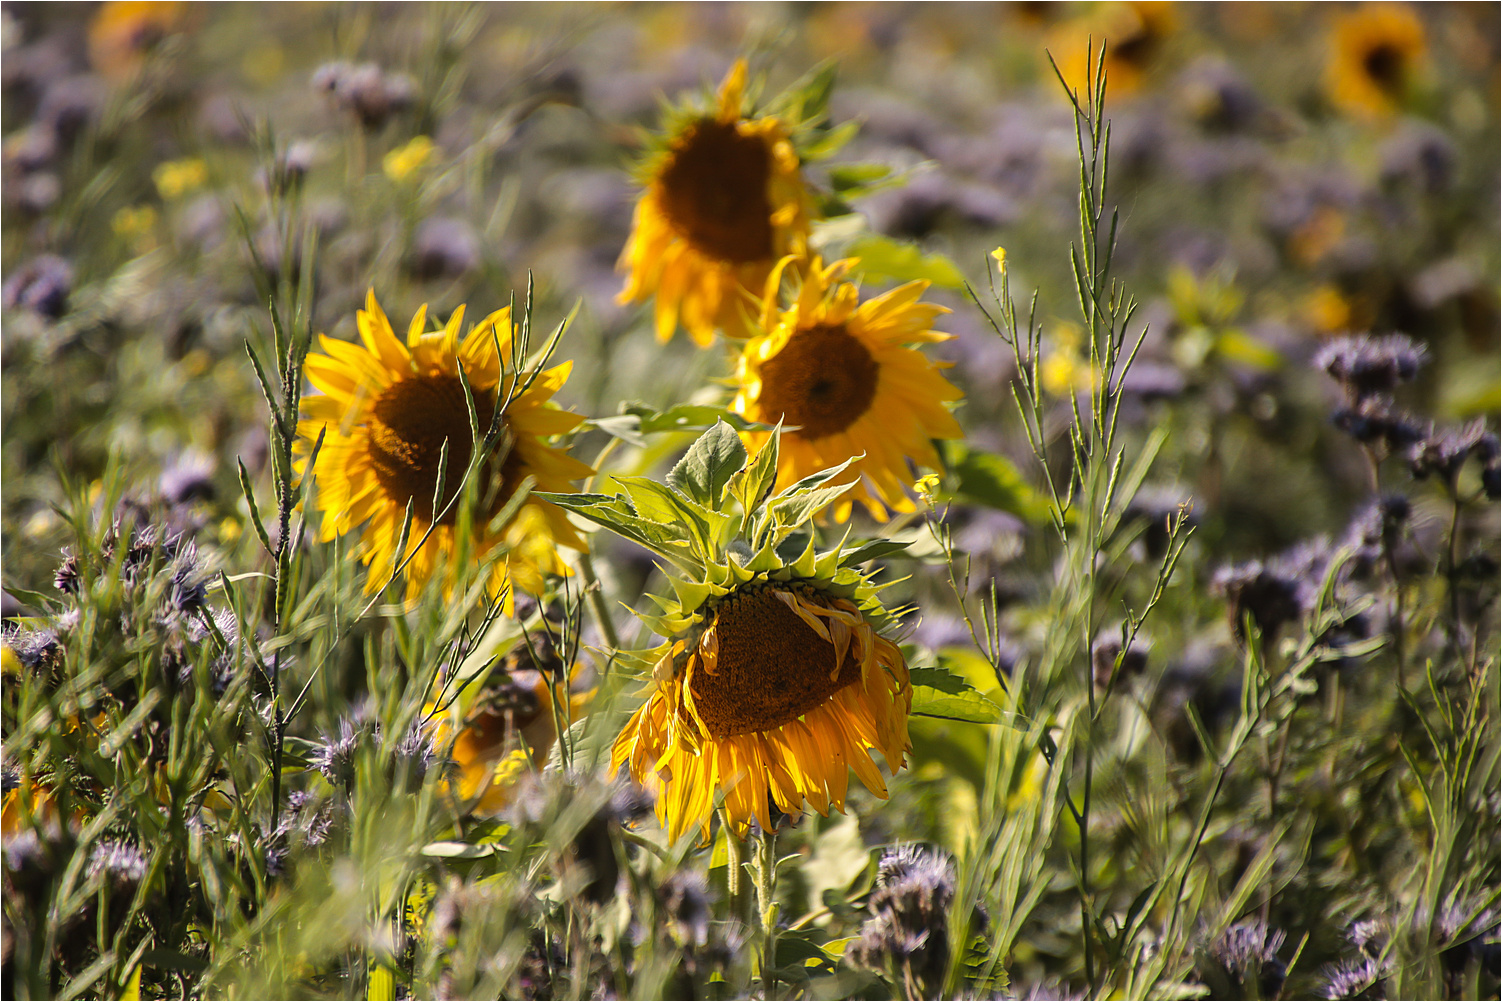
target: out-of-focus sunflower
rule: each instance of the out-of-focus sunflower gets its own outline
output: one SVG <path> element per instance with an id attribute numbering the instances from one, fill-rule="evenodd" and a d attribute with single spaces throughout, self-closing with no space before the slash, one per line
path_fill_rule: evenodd
<path id="1" fill-rule="evenodd" d="M 443 787 L 473 814 L 486 815 L 497 813 L 511 802 L 516 783 L 532 764 L 545 762 L 558 735 L 553 690 L 546 675 L 533 667 L 497 671 L 468 710 L 454 740 L 450 755 L 452 772 Z M 436 712 L 429 705 L 427 731 L 439 747 L 454 730 L 450 715 Z M 571 693 L 564 714 L 565 725 L 582 713 L 590 694 Z"/>
<path id="2" fill-rule="evenodd" d="M 667 135 L 643 163 L 642 179 L 645 189 L 636 207 L 632 229 L 618 266 L 629 274 L 619 299 L 624 303 L 654 298 L 657 339 L 666 342 L 681 324 L 701 347 L 709 345 L 717 328 L 734 339 L 748 336 L 746 317 L 775 263 L 807 238 L 813 208 L 792 140 L 792 124 L 775 117 L 743 118 L 747 64 L 738 61 L 721 85 L 717 109 L 701 114 L 681 113 L 668 123 Z"/>
<path id="3" fill-rule="evenodd" d="M 88 41 L 91 62 L 101 75 L 116 82 L 127 80 L 139 69 L 147 53 L 160 40 L 183 26 L 189 5 L 175 0 L 112 0 L 101 5 L 89 24 Z"/>
<path id="4" fill-rule="evenodd" d="M 694 826 L 705 826 L 721 790 L 729 823 L 742 835 L 753 817 L 769 831 L 771 804 L 792 815 L 807 805 L 822 814 L 844 808 L 850 769 L 877 797 L 887 797 L 887 787 L 867 749 L 879 749 L 894 772 L 905 763 L 912 690 L 901 649 L 880 634 L 866 612 L 880 611 L 869 584 L 831 559 L 816 561 L 811 547 L 797 564 L 736 581 L 740 575 L 728 567 L 725 581 L 710 581 L 698 606 L 667 611 L 683 628 L 660 652 L 649 697 L 628 722 L 612 748 L 612 769 L 629 762 L 632 777 L 657 793 L 657 815 L 673 840 Z"/>
<path id="5" fill-rule="evenodd" d="M 1104 44 L 1108 90 L 1112 95 L 1121 96 L 1137 91 L 1178 26 L 1178 18 L 1172 3 L 1165 0 L 1131 0 L 1101 5 L 1084 18 L 1062 23 L 1054 29 L 1050 48 L 1059 54 L 1057 61 L 1061 73 L 1070 87 L 1079 90 L 1083 101 L 1094 59 L 1098 59 Z"/>
<path id="6" fill-rule="evenodd" d="M 28 784 L 7 774 L 5 791 L 0 801 L 0 833 L 9 838 L 22 832 L 28 817 L 37 828 L 54 827 L 58 824 L 59 810 L 51 790 L 43 784 Z"/>
<path id="7" fill-rule="evenodd" d="M 1344 111 L 1365 118 L 1384 118 L 1399 109 L 1413 87 L 1426 52 L 1425 31 L 1415 11 L 1405 3 L 1367 4 L 1336 19 L 1331 33 L 1326 70 L 1326 84 L 1331 100 Z"/>
<path id="8" fill-rule="evenodd" d="M 570 482 L 593 472 L 588 466 L 545 444 L 543 439 L 574 430 L 584 419 L 548 403 L 566 381 L 572 364 L 567 362 L 536 374 L 530 385 L 509 366 L 513 334 L 509 308 L 494 312 L 461 339 L 462 305 L 441 331 L 425 332 L 426 306 L 412 319 L 405 345 L 397 338 L 371 291 L 356 321 L 364 345 L 319 338 L 325 354 L 308 355 L 305 372 L 320 395 L 304 396 L 299 430 L 300 471 L 321 429 L 327 432 L 316 462 L 317 506 L 324 514 L 320 537 L 327 541 L 363 526 L 361 559 L 370 567 L 366 590 L 378 590 L 391 572 L 408 502 L 414 511 L 408 553 L 432 524 L 434 530 L 406 567 L 407 595 L 412 599 L 436 571 L 450 588 L 458 574 L 457 495 L 472 457 L 473 441 L 460 369 L 471 387 L 482 436 L 497 404 L 511 397 L 502 417 L 506 432 L 492 457 L 481 466 L 468 553 L 478 560 L 503 543 L 510 549 L 493 567 L 491 585 L 497 591 L 509 581 L 526 591 L 540 592 L 544 573 L 568 573 L 556 547 L 585 548 L 562 509 L 530 497 L 505 524 L 494 524 L 528 476 L 540 490 L 568 491 Z M 449 453 L 436 513 L 434 499 L 444 441 Z"/>
<path id="9" fill-rule="evenodd" d="M 842 474 L 840 482 L 858 481 L 856 488 L 834 506 L 836 520 L 848 519 L 853 499 L 860 500 L 876 519 L 885 518 L 887 509 L 914 511 L 907 489 L 914 479 L 908 461 L 931 468 L 940 466 L 931 439 L 961 438 L 962 433 L 946 405 L 961 399 L 963 393 L 941 375 L 937 365 L 908 344 L 940 342 L 952 337 L 929 328 L 944 307 L 918 301 L 928 282 L 910 282 L 862 304 L 857 286 L 840 279 L 856 262 L 847 259 L 825 267 L 817 257 L 806 268 L 791 306 L 780 310 L 777 295 L 781 267 L 768 278 L 761 333 L 746 343 L 737 367 L 738 391 L 730 409 L 749 420 L 769 424 L 784 423 L 777 479 L 778 489 L 864 453 Z M 750 430 L 741 434 L 749 450 L 760 449 L 771 432 Z"/>

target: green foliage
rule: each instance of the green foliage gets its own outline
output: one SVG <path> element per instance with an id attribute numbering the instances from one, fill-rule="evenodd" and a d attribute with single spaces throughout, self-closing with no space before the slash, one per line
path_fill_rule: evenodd
<path id="1" fill-rule="evenodd" d="M 1465 5 L 1422 11 L 1427 58 L 1389 117 L 1367 123 L 1320 89 L 1336 17 L 1318 7 L 1227 14 L 1179 5 L 1169 25 L 1134 9 L 1130 44 L 1071 59 L 1115 7 L 991 11 L 1001 30 L 976 31 L 975 11 L 802 5 L 770 20 L 750 6 L 714 10 L 216 7 L 121 34 L 119 73 L 97 35 L 84 47 L 76 10 L 19 4 L 6 15 L 3 411 L 3 992 L 13 998 L 1023 998 L 1498 998 L 1499 798 L 1496 452 L 1496 64 Z M 927 280 L 960 337 L 925 349 L 965 391 L 963 439 L 934 443 L 941 463 L 911 511 L 835 524 L 856 460 L 777 488 L 789 434 L 731 413 L 727 354 L 657 341 L 649 313 L 617 304 L 622 162 L 667 155 L 662 129 L 630 148 L 653 98 L 737 43 L 749 46 L 748 110 L 784 117 L 811 188 L 816 253 L 858 256 L 864 294 Z M 805 812 L 744 843 L 719 826 L 668 843 L 648 791 L 609 771 L 614 742 L 660 666 L 661 639 L 689 635 L 705 603 L 753 580 L 814 580 L 855 602 L 908 659 L 912 689 L 908 761 L 882 763 L 886 800 L 851 783 L 841 812 Z M 513 305 L 523 394 L 556 355 L 576 363 L 562 405 L 595 417 L 558 444 L 596 468 L 579 493 L 537 492 L 525 477 L 491 507 L 486 462 L 511 457 L 504 398 L 491 411 L 461 374 L 469 466 L 445 428 L 431 503 L 454 538 L 456 576 L 406 594 L 402 567 L 362 564 L 358 535 L 327 531 L 311 470 L 326 441 L 297 437 L 315 332 L 352 345 L 368 287 L 399 316 Z M 562 553 L 535 596 L 494 592 L 492 568 L 540 542 L 525 532 L 477 554 L 477 518 L 501 532 L 531 500 L 564 508 L 591 550 Z M 1344 329 L 1403 330 L 1428 352 L 1417 376 L 1373 395 L 1304 362 Z M 338 58 L 379 70 L 357 97 L 308 79 Z M 431 159 L 396 178 L 381 165 L 419 136 L 434 139 Z M 157 179 L 165 159 L 200 162 L 198 186 L 176 193 Z M 412 501 L 395 531 L 404 545 L 431 538 Z M 715 106 L 709 87 L 669 115 L 678 126 Z M 1114 151 L 1106 97 L 1133 133 Z M 1072 97 L 1062 101 L 1045 50 L 1057 55 Z M 1412 444 L 1455 453 L 1411 463 Z M 753 455 L 741 433 L 771 431 Z"/>
<path id="2" fill-rule="evenodd" d="M 921 280 L 946 288 L 961 289 L 966 285 L 964 275 L 949 259 L 940 254 L 924 254 L 916 247 L 878 235 L 865 235 L 857 238 L 846 249 L 846 255 L 859 259 L 858 270 L 864 275 L 874 279 L 889 279 L 903 282 Z"/>

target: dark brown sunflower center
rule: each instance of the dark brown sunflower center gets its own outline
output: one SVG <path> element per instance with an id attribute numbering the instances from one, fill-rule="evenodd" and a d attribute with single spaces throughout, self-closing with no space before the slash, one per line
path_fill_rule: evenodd
<path id="1" fill-rule="evenodd" d="M 867 411 L 876 394 L 879 366 L 866 347 L 841 326 L 822 325 L 797 332 L 778 354 L 763 364 L 760 403 L 764 414 L 773 422 L 780 416 L 788 426 L 800 426 L 803 438 L 816 439 L 843 431 Z"/>
<path id="2" fill-rule="evenodd" d="M 1365 54 L 1362 63 L 1365 74 L 1384 89 L 1390 91 L 1396 90 L 1402 82 L 1405 59 L 1401 50 L 1390 43 L 1383 42 L 1375 45 Z"/>
<path id="3" fill-rule="evenodd" d="M 715 740 L 776 728 L 818 707 L 836 692 L 860 678 L 860 665 L 848 650 L 837 677 L 830 678 L 835 662 L 835 647 L 820 636 L 770 591 L 733 596 L 718 608 L 714 626 L 719 643 L 715 674 L 711 675 L 701 666 L 693 675 L 691 687 L 697 711 Z"/>
<path id="4" fill-rule="evenodd" d="M 1145 26 L 1112 47 L 1111 54 L 1113 58 L 1131 66 L 1141 69 L 1151 62 L 1158 48 L 1160 39 L 1156 32 Z"/>
<path id="5" fill-rule="evenodd" d="M 456 376 L 428 375 L 406 378 L 387 389 L 375 402 L 369 426 L 369 453 L 374 473 L 384 492 L 403 506 L 411 498 L 415 520 L 431 524 L 434 513 L 434 498 L 444 441 L 448 441 L 448 456 L 438 510 L 446 509 L 461 485 L 472 455 L 472 440 L 463 386 Z M 519 463 L 511 452 L 481 485 L 478 495 L 484 509 L 493 514 L 501 509 L 515 484 Z M 487 423 L 496 402 L 490 393 L 475 390 L 475 404 L 482 426 Z M 453 505 L 439 520 L 440 524 L 453 525 L 458 507 Z M 500 474 L 499 487 L 494 483 L 496 473 Z"/>
<path id="6" fill-rule="evenodd" d="M 738 264 L 769 259 L 773 252 L 773 233 L 767 188 L 771 170 L 771 153 L 761 138 L 741 135 L 734 124 L 705 118 L 691 126 L 675 145 L 659 182 L 664 211 L 675 230 L 706 256 Z"/>
<path id="7" fill-rule="evenodd" d="M 492 681 L 481 694 L 467 721 L 464 737 L 479 754 L 489 754 L 501 749 L 512 735 L 537 719 L 542 709 L 538 694 L 539 674 L 531 670 L 504 674 L 499 682 Z"/>

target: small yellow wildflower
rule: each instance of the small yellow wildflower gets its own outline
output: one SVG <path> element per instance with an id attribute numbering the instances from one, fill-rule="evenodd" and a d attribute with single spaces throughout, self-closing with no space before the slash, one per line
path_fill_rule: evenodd
<path id="1" fill-rule="evenodd" d="M 1053 350 L 1046 355 L 1039 366 L 1039 377 L 1045 391 L 1054 396 L 1059 396 L 1091 390 L 1099 377 L 1088 356 L 1081 348 L 1083 331 L 1071 324 L 1059 324 L 1056 330 Z"/>
<path id="2" fill-rule="evenodd" d="M 112 229 L 115 234 L 128 242 L 136 253 L 144 253 L 152 248 L 155 242 L 153 235 L 158 219 L 156 210 L 150 205 L 121 208 L 112 219 Z"/>
<path id="3" fill-rule="evenodd" d="M 1349 329 L 1351 325 L 1352 309 L 1350 302 L 1346 298 L 1335 286 L 1327 283 L 1319 286 L 1310 293 L 1304 304 L 1304 312 L 1306 317 L 1316 330 L 1321 333 L 1332 333 Z"/>
<path id="4" fill-rule="evenodd" d="M 1004 272 L 1006 269 L 1006 251 L 1004 247 L 999 246 L 991 251 L 990 255 L 996 262 L 999 270 Z"/>
<path id="5" fill-rule="evenodd" d="M 383 172 L 393 181 L 399 183 L 403 182 L 429 162 L 435 150 L 435 145 L 430 137 L 421 135 L 414 138 L 403 146 L 387 153 L 383 160 Z"/>
<path id="6" fill-rule="evenodd" d="M 930 473 L 919 478 L 913 485 L 914 490 L 925 504 L 932 507 L 936 498 L 940 482 L 939 475 Z"/>
<path id="7" fill-rule="evenodd" d="M 162 163 L 153 172 L 153 179 L 159 193 L 164 200 L 169 201 L 175 200 L 203 186 L 207 181 L 207 168 L 202 158 L 186 158 Z"/>

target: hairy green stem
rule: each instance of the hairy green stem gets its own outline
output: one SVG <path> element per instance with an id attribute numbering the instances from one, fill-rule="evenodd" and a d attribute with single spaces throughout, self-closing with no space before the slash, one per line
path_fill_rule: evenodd
<path id="1" fill-rule="evenodd" d="M 776 875 L 776 831 L 763 830 L 757 840 L 757 852 L 753 866 L 756 882 L 758 913 L 758 923 L 761 927 L 762 945 L 761 977 L 764 999 L 774 998 L 777 980 L 776 971 L 777 908 L 775 895 Z"/>
<path id="2" fill-rule="evenodd" d="M 735 833 L 728 812 L 722 812 L 722 830 L 726 840 L 727 852 L 726 876 L 730 915 L 737 920 L 744 920 L 746 911 L 745 906 L 745 883 L 744 876 L 745 848 L 740 838 Z"/>

